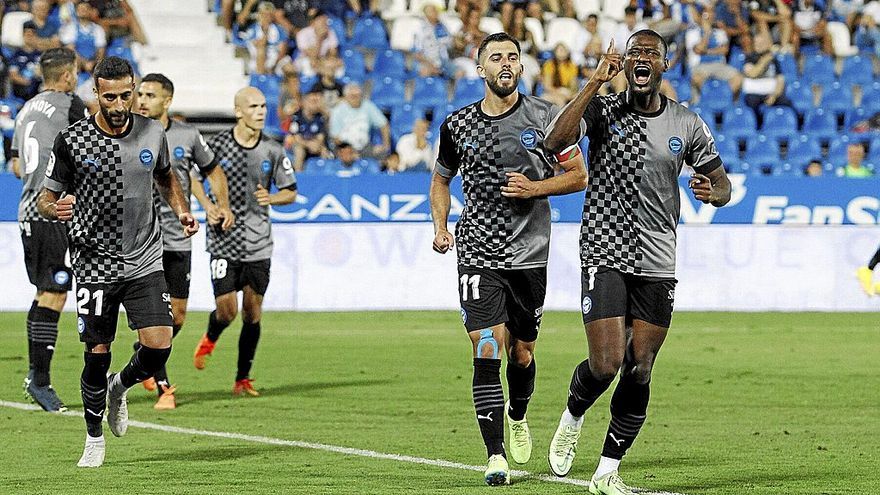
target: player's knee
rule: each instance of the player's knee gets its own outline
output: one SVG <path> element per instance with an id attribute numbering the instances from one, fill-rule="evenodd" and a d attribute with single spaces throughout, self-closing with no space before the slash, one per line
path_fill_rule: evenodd
<path id="1" fill-rule="evenodd" d="M 92 354 L 105 354 L 110 352 L 110 343 L 105 343 L 85 342 L 85 348 L 86 352 Z"/>
<path id="2" fill-rule="evenodd" d="M 649 364 L 644 366 L 640 365 L 636 365 L 633 369 L 630 374 L 632 380 L 637 383 L 643 385 L 649 383 L 651 379 L 652 366 Z"/>
<path id="3" fill-rule="evenodd" d="M 230 323 L 236 318 L 238 310 L 237 305 L 233 303 L 234 304 L 218 304 L 216 311 L 215 316 L 217 320 L 228 325 Z"/>
<path id="4" fill-rule="evenodd" d="M 614 379 L 621 367 L 622 363 L 622 358 L 610 357 L 602 359 L 590 358 L 590 370 L 596 379 L 602 381 L 609 381 Z"/>
<path id="5" fill-rule="evenodd" d="M 184 324 L 187 312 L 186 308 L 184 307 L 182 308 L 175 308 L 173 311 L 173 326 L 181 326 Z"/>
<path id="6" fill-rule="evenodd" d="M 242 318 L 243 322 L 248 323 L 258 323 L 261 319 L 261 308 L 255 308 L 243 307 L 242 310 Z"/>
<path id="7" fill-rule="evenodd" d="M 532 364 L 533 356 L 531 350 L 523 348 L 511 348 L 511 353 L 508 357 L 508 363 L 519 368 L 527 368 Z"/>
<path id="8" fill-rule="evenodd" d="M 491 329 L 480 330 L 479 339 L 476 345 L 476 350 L 475 357 L 486 359 L 499 359 L 499 344 L 495 338 Z"/>

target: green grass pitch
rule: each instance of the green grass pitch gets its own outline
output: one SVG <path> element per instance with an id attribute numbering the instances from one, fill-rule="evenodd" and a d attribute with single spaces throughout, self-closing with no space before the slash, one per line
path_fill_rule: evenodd
<path id="1" fill-rule="evenodd" d="M 880 494 L 880 391 L 878 318 L 876 314 L 774 314 L 678 313 L 655 368 L 648 422 L 621 467 L 624 480 L 640 488 L 689 494 Z M 231 398 L 240 322 L 235 322 L 221 339 L 206 371 L 192 368 L 191 353 L 206 324 L 207 314 L 192 313 L 172 352 L 169 374 L 178 387 L 178 410 L 160 413 L 151 409 L 155 397 L 138 386 L 129 393 L 131 419 L 165 425 L 312 442 L 477 465 L 486 462 L 470 399 L 471 362 L 470 347 L 456 312 L 269 313 L 264 316 L 262 337 L 253 372 L 261 398 Z M 370 494 L 585 493 L 585 488 L 532 478 L 515 479 L 511 487 L 491 488 L 482 485 L 481 473 L 292 447 L 133 428 L 120 440 L 107 433 L 106 465 L 97 470 L 76 469 L 84 436 L 83 419 L 0 407 L 0 493 L 20 494 L 169 493 L 215 494 L 234 493 Z M 585 356 L 586 344 L 578 313 L 547 313 L 537 349 L 538 381 L 528 415 L 534 441 L 533 459 L 521 468 L 535 474 L 547 474 L 546 449 L 566 399 L 570 371 Z M 27 367 L 23 313 L 0 313 L 0 401 L 22 402 L 21 382 Z M 82 357 L 72 314 L 63 315 L 52 380 L 62 399 L 75 410 L 81 410 L 78 388 Z M 571 478 L 588 479 L 594 469 L 607 424 L 609 392 L 588 413 Z M 134 336 L 121 321 L 111 369 L 118 370 L 129 357 Z"/>

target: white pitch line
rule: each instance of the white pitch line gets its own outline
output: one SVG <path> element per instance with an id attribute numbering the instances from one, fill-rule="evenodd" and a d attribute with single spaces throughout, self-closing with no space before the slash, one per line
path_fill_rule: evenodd
<path id="1" fill-rule="evenodd" d="M 132 427 L 147 429 L 170 433 L 238 440 L 248 442 L 291 447 L 336 453 L 347 455 L 424 465 L 436 467 L 482 472 L 486 470 L 484 466 L 478 466 L 440 459 L 431 459 L 399 454 L 391 454 L 368 450 L 318 443 L 243 434 L 239 433 L 205 430 L 180 427 L 130 420 L 128 424 Z M 510 474 L 515 477 L 533 479 L 545 482 L 568 484 L 585 487 L 589 486 L 589 480 L 570 478 L 565 478 L 519 470 L 511 470 Z M 43 411 L 38 405 L 0 400 L 0 407 L 29 411 Z M 645 495 L 684 495 L 670 492 L 650 492 L 637 490 Z M 82 418 L 82 413 L 74 411 L 68 411 L 57 415 Z"/>

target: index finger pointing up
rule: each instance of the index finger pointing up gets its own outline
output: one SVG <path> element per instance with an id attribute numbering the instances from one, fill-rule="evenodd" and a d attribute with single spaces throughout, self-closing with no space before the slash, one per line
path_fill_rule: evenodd
<path id="1" fill-rule="evenodd" d="M 614 53 L 616 52 L 615 47 L 615 41 L 613 37 L 612 36 L 607 52 L 605 53 Z"/>

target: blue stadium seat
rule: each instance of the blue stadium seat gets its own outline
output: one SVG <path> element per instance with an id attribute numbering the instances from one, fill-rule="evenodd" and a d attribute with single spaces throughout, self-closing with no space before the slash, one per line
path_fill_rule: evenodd
<path id="1" fill-rule="evenodd" d="M 828 112 L 832 112 L 836 115 L 842 115 L 853 107 L 853 101 L 852 92 L 849 86 L 836 81 L 828 85 L 824 86 L 822 92 L 822 97 L 820 103 L 821 108 Z"/>
<path id="2" fill-rule="evenodd" d="M 482 99 L 484 95 L 484 84 L 482 79 L 476 78 L 470 79 L 460 79 L 456 81 L 452 101 L 453 106 L 457 109 L 478 101 Z"/>
<path id="3" fill-rule="evenodd" d="M 392 107 L 390 123 L 392 139 L 395 143 L 403 135 L 412 132 L 413 125 L 416 119 L 422 116 L 412 104 L 404 104 L 393 108 Z"/>
<path id="4" fill-rule="evenodd" d="M 872 114 L 880 112 L 880 81 L 875 81 L 869 86 L 862 87 L 862 93 L 861 106 L 867 111 Z"/>
<path id="5" fill-rule="evenodd" d="M 262 91 L 268 101 L 271 100 L 277 101 L 279 97 L 280 93 L 281 80 L 278 76 L 266 74 L 251 74 L 249 85 Z"/>
<path id="6" fill-rule="evenodd" d="M 391 49 L 387 49 L 377 53 L 373 68 L 373 72 L 376 77 L 384 77 L 386 76 L 401 79 L 406 79 L 407 75 L 407 71 L 403 53 L 399 51 Z"/>
<path id="7" fill-rule="evenodd" d="M 847 159 L 847 148 L 850 143 L 851 142 L 847 136 L 841 136 L 830 141 L 826 161 L 837 167 L 842 167 L 846 165 Z"/>
<path id="8" fill-rule="evenodd" d="M 807 160 L 821 158 L 822 154 L 821 145 L 818 140 L 812 139 L 811 135 L 801 134 L 794 137 L 788 141 L 788 148 L 786 157 L 786 161 L 792 161 L 794 157 L 803 157 Z"/>
<path id="9" fill-rule="evenodd" d="M 279 101 L 277 97 L 274 99 L 267 98 L 267 105 L 264 131 L 271 136 L 278 138 L 283 137 L 285 133 L 281 128 L 281 121 L 278 110 L 279 108 Z"/>
<path id="10" fill-rule="evenodd" d="M 813 93 L 809 85 L 797 80 L 794 80 L 786 85 L 785 93 L 799 114 L 803 115 L 814 108 L 813 101 Z"/>
<path id="11" fill-rule="evenodd" d="M 737 106 L 735 107 L 730 107 L 723 112 L 722 122 L 723 126 L 723 133 L 727 136 L 738 140 L 756 134 L 757 130 L 756 118 L 752 109 L 748 107 Z"/>
<path id="12" fill-rule="evenodd" d="M 389 48 L 389 43 L 387 34 L 383 23 L 381 19 L 371 16 L 367 16 L 358 18 L 354 27 L 351 40 L 351 44 L 356 46 L 374 50 L 383 50 Z"/>
<path id="13" fill-rule="evenodd" d="M 695 105 L 689 108 L 699 116 L 706 123 L 713 135 L 719 133 L 719 131 L 714 112 L 710 110 L 699 105 Z"/>
<path id="14" fill-rule="evenodd" d="M 834 62 L 830 56 L 823 54 L 816 54 L 805 58 L 803 74 L 803 79 L 808 82 L 813 84 L 824 85 L 831 84 L 836 78 L 834 68 Z"/>
<path id="15" fill-rule="evenodd" d="M 333 30 L 337 37 L 339 42 L 339 48 L 342 49 L 348 45 L 349 41 L 348 37 L 346 33 L 346 29 L 344 21 L 341 19 L 332 15 L 328 15 L 328 25 L 331 30 Z"/>
<path id="16" fill-rule="evenodd" d="M 404 81 L 390 77 L 384 77 L 374 81 L 370 98 L 378 107 L 384 110 L 389 110 L 396 106 L 404 104 Z"/>
<path id="17" fill-rule="evenodd" d="M 519 80 L 517 89 L 519 93 L 521 93 L 525 95 L 529 95 L 531 94 L 531 90 L 526 85 L 524 79 L 520 78 Z"/>
<path id="18" fill-rule="evenodd" d="M 767 109 L 763 116 L 764 119 L 761 131 L 764 135 L 777 139 L 797 132 L 797 117 L 793 109 L 789 107 L 779 106 L 775 106 Z"/>
<path id="19" fill-rule="evenodd" d="M 723 162 L 727 168 L 728 171 L 738 167 L 740 161 L 739 154 L 738 144 L 735 139 L 732 139 L 723 134 L 715 135 L 716 148 Z"/>
<path id="20" fill-rule="evenodd" d="M 869 112 L 863 107 L 854 107 L 846 111 L 844 118 L 844 131 L 851 134 L 852 127 L 859 122 L 866 120 L 872 116 L 873 114 Z"/>
<path id="21" fill-rule="evenodd" d="M 726 81 L 715 79 L 710 79 L 704 83 L 701 89 L 701 98 L 700 103 L 702 107 L 716 113 L 720 113 L 733 104 L 733 95 L 729 85 Z"/>
<path id="22" fill-rule="evenodd" d="M 826 140 L 831 140 L 838 136 L 836 118 L 832 112 L 827 112 L 821 108 L 817 108 L 805 116 L 803 132 L 811 135 L 815 138 Z"/>
<path id="23" fill-rule="evenodd" d="M 731 53 L 729 59 L 729 64 L 736 69 L 741 72 L 745 64 L 746 59 L 746 55 L 740 50 L 735 53 L 731 49 Z"/>
<path id="24" fill-rule="evenodd" d="M 415 79 L 413 96 L 411 101 L 413 105 L 424 107 L 436 107 L 440 105 L 446 106 L 448 93 L 445 80 L 437 77 L 425 77 Z"/>
<path id="25" fill-rule="evenodd" d="M 677 96 L 679 102 L 689 102 L 692 96 L 691 84 L 689 79 L 685 78 L 686 79 L 675 79 L 670 81 L 676 92 Z"/>
<path id="26" fill-rule="evenodd" d="M 798 71 L 797 62 L 793 54 L 782 52 L 778 52 L 775 57 L 779 64 L 783 75 L 785 76 L 786 82 L 796 81 L 799 77 Z"/>
<path id="27" fill-rule="evenodd" d="M 774 139 L 764 135 L 753 135 L 747 142 L 746 151 L 744 155 L 743 160 L 752 164 L 763 163 L 776 163 L 780 162 L 779 145 Z"/>
<path id="28" fill-rule="evenodd" d="M 358 82 L 363 82 L 366 77 L 366 67 L 363 55 L 359 51 L 352 49 L 342 50 L 341 57 L 345 67 L 345 76 L 349 77 Z"/>
<path id="29" fill-rule="evenodd" d="M 787 162 L 778 163 L 772 167 L 771 171 L 771 175 L 777 177 L 788 177 L 799 176 L 803 174 L 803 168 L 795 164 L 785 161 Z"/>
<path id="30" fill-rule="evenodd" d="M 864 86 L 869 85 L 873 82 L 873 64 L 871 58 L 859 55 L 855 55 L 848 58 L 844 59 L 840 79 L 841 82 L 847 86 L 856 85 Z"/>

